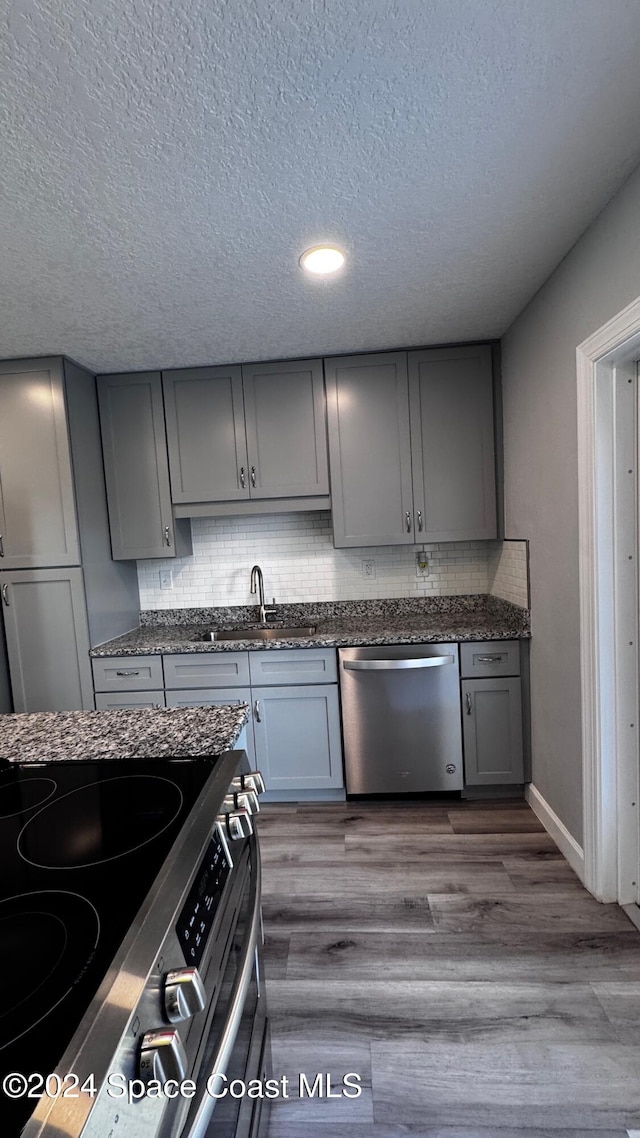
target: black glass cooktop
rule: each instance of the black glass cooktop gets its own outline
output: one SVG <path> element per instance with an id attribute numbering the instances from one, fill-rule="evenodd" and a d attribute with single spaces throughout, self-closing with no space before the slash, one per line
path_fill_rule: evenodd
<path id="1" fill-rule="evenodd" d="M 183 824 L 212 772 L 212 764 L 203 760 L 156 760 L 72 762 L 4 766 L 0 773 L 0 975 L 3 979 L 3 998 L 0 1004 L 0 1081 L 10 1072 L 47 1074 L 55 1069 Z M 9 1138 L 16 1137 L 35 1106 L 34 1100 L 12 1100 L 0 1089 L 0 1131 Z"/>

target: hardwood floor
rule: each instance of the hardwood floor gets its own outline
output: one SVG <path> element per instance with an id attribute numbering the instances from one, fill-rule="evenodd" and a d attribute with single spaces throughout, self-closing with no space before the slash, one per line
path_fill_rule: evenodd
<path id="1" fill-rule="evenodd" d="M 627 1131 L 640 1131 L 640 934 L 618 906 L 602 906 L 590 897 L 525 802 L 436 804 L 411 802 L 264 806 L 260 817 L 269 1012 L 272 1025 L 274 1077 L 287 1076 L 289 1097 L 273 1102 L 269 1138 L 476 1138 L 627 1138 Z M 299 1097 L 299 1075 L 304 1072 L 310 1084 L 318 1073 L 330 1073 L 334 1094 L 347 1071 L 361 1075 L 362 1094 L 357 1098 Z"/>

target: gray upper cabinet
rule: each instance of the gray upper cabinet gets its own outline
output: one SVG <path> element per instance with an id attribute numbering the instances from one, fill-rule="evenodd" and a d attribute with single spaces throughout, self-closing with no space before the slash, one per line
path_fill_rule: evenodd
<path id="1" fill-rule="evenodd" d="M 428 541 L 448 541 L 493 538 L 497 536 L 492 365 L 490 346 L 473 346 L 408 352 L 414 505 L 417 531 Z"/>
<path id="2" fill-rule="evenodd" d="M 241 366 L 188 369 L 165 372 L 162 378 L 164 391 L 172 500 L 176 503 L 226 501 L 249 498 L 249 474 L 245 433 Z"/>
<path id="3" fill-rule="evenodd" d="M 322 360 L 301 362 L 271 363 L 242 367 L 249 474 L 250 497 L 255 498 L 276 498 L 300 496 L 325 495 L 329 493 L 326 427 Z"/>
<path id="4" fill-rule="evenodd" d="M 450 541 L 497 537 L 492 359 L 490 346 L 478 346 L 325 359 L 334 540 L 335 547 L 405 544 L 427 541 Z"/>
<path id="5" fill-rule="evenodd" d="M 80 568 L 63 568 L 6 572 L 2 574 L 2 598 L 14 707 L 15 712 L 62 711 L 94 708 L 92 677 L 89 655 L 90 644 L 82 572 Z"/>
<path id="6" fill-rule="evenodd" d="M 163 378 L 172 499 L 176 505 L 306 497 L 328 495 L 328 472 L 322 361 L 308 361 L 205 368 L 165 372 Z"/>
<path id="7" fill-rule="evenodd" d="M 98 393 L 113 559 L 164 558 L 191 553 L 190 541 L 183 524 L 174 525 L 170 492 L 161 380 L 159 372 L 104 375 L 98 378 Z"/>
<path id="8" fill-rule="evenodd" d="M 74 497 L 70 448 L 67 427 L 62 361 L 58 359 L 3 361 L 0 366 L 0 569 L 31 568 L 78 565 L 81 560 Z"/>
<path id="9" fill-rule="evenodd" d="M 415 542 L 413 507 L 407 366 L 406 352 L 325 359 L 334 542 L 336 547 L 407 544 Z"/>

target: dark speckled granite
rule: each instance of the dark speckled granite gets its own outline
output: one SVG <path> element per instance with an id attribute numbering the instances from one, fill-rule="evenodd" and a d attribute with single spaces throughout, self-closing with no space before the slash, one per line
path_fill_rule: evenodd
<path id="1" fill-rule="evenodd" d="M 264 641 L 252 640 L 249 628 L 246 639 L 222 642 L 203 641 L 201 637 L 207 628 L 229 628 L 256 621 L 255 608 L 200 609 L 170 610 L 142 613 L 139 628 L 91 650 L 94 657 L 156 654 L 188 653 L 318 647 L 339 647 L 381 644 L 516 639 L 530 637 L 528 611 L 494 597 L 474 594 L 470 596 L 351 602 L 333 602 L 278 606 L 276 622 L 288 625 L 316 625 L 316 633 L 310 637 Z"/>
<path id="2" fill-rule="evenodd" d="M 66 759 L 103 759 L 212 757 L 233 747 L 248 716 L 248 705 L 240 705 L 203 708 L 167 708 L 138 710 L 49 712 L 0 716 L 0 758 L 24 762 L 37 762 Z"/>

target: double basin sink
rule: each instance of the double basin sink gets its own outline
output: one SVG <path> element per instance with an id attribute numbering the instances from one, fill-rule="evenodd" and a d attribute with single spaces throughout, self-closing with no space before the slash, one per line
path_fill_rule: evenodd
<path id="1" fill-rule="evenodd" d="M 256 640 L 265 640 L 305 638 L 315 635 L 316 626 L 295 626 L 273 625 L 266 626 L 254 625 L 249 625 L 242 627 L 214 629 L 208 630 L 200 639 L 210 642 Z"/>

